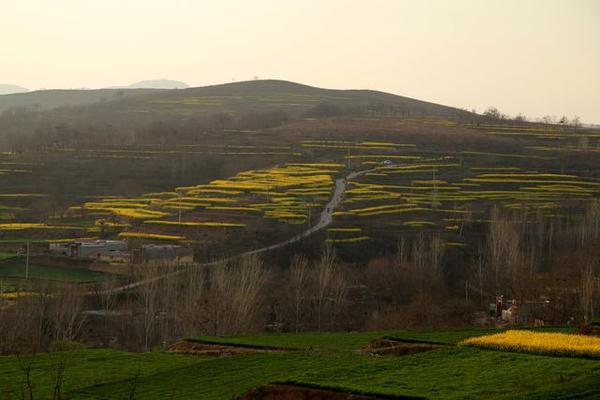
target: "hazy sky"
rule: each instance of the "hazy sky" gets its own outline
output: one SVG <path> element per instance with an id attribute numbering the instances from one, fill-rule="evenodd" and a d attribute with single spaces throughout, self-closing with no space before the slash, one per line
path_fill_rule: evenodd
<path id="1" fill-rule="evenodd" d="M 297 0 L 213 0 L 0 0 L 0 83 L 10 83 L 32 88 L 93 88 L 127 84 L 144 79 L 165 78 L 180 80 L 195 86 L 250 79 L 254 76 L 283 79 L 329 88 L 368 88 L 480 111 L 492 104 L 511 115 L 521 111 L 532 117 L 544 115 L 580 115 L 585 122 L 600 122 L 600 0 L 451 0 L 430 1 L 420 0 Z"/>

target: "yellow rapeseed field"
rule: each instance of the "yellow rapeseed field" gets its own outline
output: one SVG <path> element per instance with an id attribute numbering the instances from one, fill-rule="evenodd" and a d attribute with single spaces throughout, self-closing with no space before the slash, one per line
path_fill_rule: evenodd
<path id="1" fill-rule="evenodd" d="M 143 222 L 146 224 L 162 225 L 166 225 L 186 227 L 234 227 L 241 228 L 245 227 L 245 224 L 238 223 L 222 222 L 190 222 L 184 221 L 184 222 L 161 220 L 147 220 Z"/>
<path id="2" fill-rule="evenodd" d="M 94 213 L 102 212 L 131 219 L 151 220 L 153 224 L 158 219 L 168 216 L 173 211 L 192 211 L 199 212 L 210 211 L 254 213 L 286 223 L 299 223 L 306 219 L 310 207 L 318 207 L 328 199 L 334 186 L 334 177 L 345 165 L 336 163 L 297 163 L 260 170 L 250 170 L 241 172 L 231 178 L 214 180 L 206 184 L 174 188 L 174 191 L 152 193 L 133 198 L 126 198 L 114 196 L 107 196 L 96 201 L 85 202 L 83 206 L 72 211 Z M 263 202 L 248 204 L 248 198 L 262 197 Z M 234 226 L 233 223 L 215 223 L 211 226 Z M 235 227 L 241 227 L 245 224 L 235 224 Z M 167 220 L 164 225 L 174 224 Z M 208 226 L 205 222 L 197 225 Z M 192 224 L 180 224 L 188 227 Z"/>
<path id="3" fill-rule="evenodd" d="M 366 241 L 370 239 L 369 236 L 360 236 L 358 237 L 345 238 L 335 239 L 327 239 L 326 242 L 329 243 L 333 244 L 342 243 L 355 243 L 362 242 Z"/>
<path id="4" fill-rule="evenodd" d="M 131 238 L 148 239 L 165 240 L 169 240 L 178 241 L 186 239 L 184 236 L 171 235 L 159 234 L 148 233 L 138 232 L 123 232 L 118 235 L 121 238 Z"/>
<path id="5" fill-rule="evenodd" d="M 470 346 L 489 348 L 498 350 L 522 352 L 536 354 L 551 355 L 589 357 L 600 358 L 600 337 L 587 336 L 574 334 L 554 333 L 536 332 L 524 330 L 512 330 L 501 333 L 469 338 L 459 344 Z"/>
<path id="6" fill-rule="evenodd" d="M 0 223 L 0 230 L 9 231 L 23 230 L 42 229 L 48 230 L 55 229 L 72 229 L 77 230 L 82 228 L 77 226 L 57 225 L 49 225 L 45 223 Z"/>

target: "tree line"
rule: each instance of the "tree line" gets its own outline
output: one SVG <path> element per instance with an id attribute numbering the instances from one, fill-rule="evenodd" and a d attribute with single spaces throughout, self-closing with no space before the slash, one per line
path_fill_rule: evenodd
<path id="1" fill-rule="evenodd" d="M 333 247 L 325 246 L 315 258 L 305 254 L 291 255 L 283 265 L 268 262 L 255 255 L 209 267 L 179 270 L 174 266 L 139 265 L 134 271 L 134 279 L 148 282 L 128 292 L 113 291 L 116 282 L 102 282 L 92 286 L 64 284 L 38 288 L 37 294 L 19 297 L 0 308 L 0 353 L 44 351 L 57 344 L 76 342 L 91 346 L 106 346 L 132 350 L 146 350 L 194 335 L 226 335 L 273 331 L 342 331 L 473 325 L 476 312 L 484 311 L 499 293 L 526 306 L 539 308 L 530 317 L 554 324 L 589 322 L 597 316 L 600 265 L 597 244 L 600 240 L 600 204 L 591 201 L 582 217 L 573 219 L 537 217 L 524 224 L 524 214 L 493 208 L 480 240 L 466 257 L 457 260 L 452 256 L 453 250 L 437 232 L 426 232 L 399 238 L 392 254 L 372 253 L 366 261 L 357 263 L 341 259 Z M 470 230 L 468 220 L 461 229 Z"/>

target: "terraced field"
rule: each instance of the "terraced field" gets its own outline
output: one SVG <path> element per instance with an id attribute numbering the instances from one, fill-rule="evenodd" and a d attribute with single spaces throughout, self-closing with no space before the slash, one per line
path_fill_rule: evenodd
<path id="1" fill-rule="evenodd" d="M 291 163 L 280 167 L 242 172 L 228 179 L 214 180 L 207 184 L 175 188 L 171 192 L 148 193 L 136 198 L 105 197 L 69 209 L 73 213 L 98 217 L 93 231 L 106 229 L 121 230 L 119 237 L 152 239 L 190 243 L 198 239 L 202 232 L 214 230 L 239 230 L 263 221 L 279 224 L 306 225 L 312 209 L 317 214 L 330 196 L 333 186 L 333 178 L 343 169 L 344 165 L 332 163 Z"/>
<path id="2" fill-rule="evenodd" d="M 434 143 L 410 142 L 407 135 L 340 133 L 325 139 L 303 134 L 279 145 L 270 140 L 255 143 L 260 133 L 252 131 L 233 133 L 228 144 L 184 144 L 167 147 L 155 145 L 122 148 L 78 149 L 60 148 L 59 153 L 76 157 L 84 162 L 106 158 L 131 163 L 187 157 L 203 157 L 216 154 L 241 160 L 247 157 L 274 157 L 270 167 L 244 170 L 228 177 L 182 186 L 159 184 L 160 191 L 139 191 L 134 195 L 88 195 L 62 209 L 54 209 L 54 215 L 42 222 L 27 216 L 29 211 L 51 200 L 56 194 L 13 191 L 0 194 L 0 243 L 33 241 L 44 242 L 82 238 L 117 237 L 150 241 L 179 243 L 222 252 L 217 243 L 243 243 L 239 251 L 268 245 L 284 236 L 290 237 L 313 224 L 332 193 L 334 179 L 351 171 L 369 171 L 349 181 L 342 205 L 335 210 L 333 224 L 322 239 L 337 246 L 356 247 L 378 241 L 396 241 L 399 236 L 427 231 L 439 233 L 447 244 L 455 247 L 470 246 L 465 227 L 490 222 L 492 208 L 513 212 L 522 224 L 532 220 L 575 221 L 600 196 L 600 174 L 590 166 L 597 165 L 594 142 L 600 133 L 592 130 L 571 131 L 559 127 L 479 124 L 460 126 L 450 119 L 401 119 L 402 124 L 466 129 L 508 142 L 513 150 L 517 141 L 519 151 L 483 150 L 464 142 L 451 151 L 441 152 Z M 36 176 L 41 173 L 32 161 L 25 161 L 14 155 L 3 155 L 2 162 L 29 165 Z M 567 149 L 586 150 L 585 159 L 574 158 Z M 553 151 L 558 140 L 561 150 Z"/>
<path id="3" fill-rule="evenodd" d="M 389 235 L 391 231 L 400 234 L 426 230 L 439 232 L 451 243 L 460 244 L 466 240 L 462 235 L 464 224 L 483 223 L 490 221 L 490 210 L 495 207 L 510 212 L 520 212 L 519 218 L 523 224 L 530 219 L 575 219 L 589 206 L 596 203 L 600 192 L 600 178 L 592 171 L 564 172 L 564 168 L 557 168 L 562 163 L 548 158 L 541 164 L 535 154 L 495 153 L 472 151 L 433 155 L 412 146 L 386 154 L 361 147 L 361 154 L 345 155 L 345 159 L 361 159 L 360 168 L 369 168 L 373 170 L 351 181 L 341 208 L 334 213 L 335 224 L 329 235 L 331 243 L 351 243 L 366 242 L 370 237 L 377 238 L 384 232 Z M 537 162 L 537 166 L 532 166 L 532 160 Z"/>

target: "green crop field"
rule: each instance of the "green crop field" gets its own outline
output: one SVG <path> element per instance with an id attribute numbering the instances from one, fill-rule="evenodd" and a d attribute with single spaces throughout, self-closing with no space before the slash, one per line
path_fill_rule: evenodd
<path id="1" fill-rule="evenodd" d="M 484 398 L 489 399 L 555 399 L 594 398 L 600 395 L 600 364 L 593 360 L 563 357 L 551 357 L 512 353 L 458 346 L 405 356 L 374 356 L 358 351 L 372 339 L 387 336 L 452 344 L 467 337 L 491 333 L 489 329 L 352 333 L 274 334 L 226 338 L 202 337 L 207 341 L 287 348 L 291 350 L 274 353 L 250 353 L 227 357 L 215 357 L 179 355 L 160 352 L 128 353 L 112 350 L 81 350 L 16 357 L 12 356 L 0 357 L 0 389 L 16 398 L 24 379 L 22 369 L 31 364 L 35 398 L 45 398 L 51 395 L 53 387 L 52 372 L 61 359 L 65 360 L 63 396 L 70 399 L 124 399 L 134 391 L 137 399 L 229 399 L 269 382 L 286 382 L 356 392 L 393 395 L 405 395 L 436 399 Z"/>
<path id="2" fill-rule="evenodd" d="M 5 260 L 16 257 L 18 255 L 15 253 L 0 252 L 0 261 Z"/>
<path id="3" fill-rule="evenodd" d="M 104 272 L 96 271 L 84 268 L 60 267 L 44 265 L 30 264 L 28 273 L 30 278 L 35 279 L 40 279 L 60 281 L 65 281 L 78 283 L 91 282 L 110 279 L 114 279 L 116 275 Z M 0 276 L 11 278 L 26 278 L 26 269 L 25 260 L 18 258 L 19 259 L 9 260 L 0 264 Z"/>
<path id="4" fill-rule="evenodd" d="M 402 340 L 410 340 L 444 344 L 455 344 L 467 337 L 471 337 L 497 333 L 499 329 L 469 328 L 458 328 L 456 329 L 407 331 L 355 332 L 343 334 L 337 333 L 297 333 L 275 334 L 215 337 L 213 336 L 202 336 L 190 339 L 206 342 L 225 344 L 283 348 L 301 350 L 326 350 L 349 351 L 362 348 L 375 338 L 386 337 Z M 536 328 L 536 331 L 551 332 L 568 332 L 572 329 L 558 327 Z"/>

